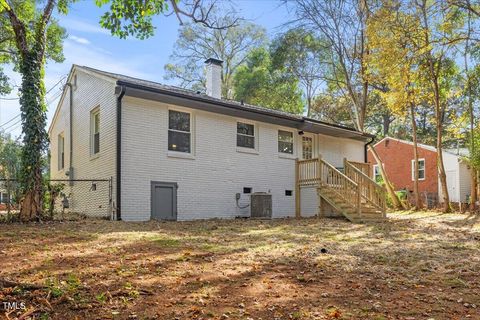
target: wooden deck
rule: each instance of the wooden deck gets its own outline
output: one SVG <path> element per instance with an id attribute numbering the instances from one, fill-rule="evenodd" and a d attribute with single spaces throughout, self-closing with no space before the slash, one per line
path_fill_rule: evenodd
<path id="1" fill-rule="evenodd" d="M 321 158 L 296 161 L 296 216 L 301 217 L 301 201 L 300 194 L 301 188 L 308 187 L 312 187 L 316 188 L 319 199 L 319 215 L 324 216 L 324 202 L 330 204 L 335 210 L 343 215 L 350 221 L 357 222 L 382 221 L 386 219 L 386 192 L 384 188 L 371 179 L 369 175 L 370 169 L 368 164 L 353 162 L 344 159 L 344 172 L 342 172 Z"/>

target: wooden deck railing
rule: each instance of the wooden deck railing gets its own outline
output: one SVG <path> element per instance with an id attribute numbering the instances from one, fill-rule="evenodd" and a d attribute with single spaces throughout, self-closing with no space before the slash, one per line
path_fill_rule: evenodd
<path id="1" fill-rule="evenodd" d="M 361 195 L 364 200 L 368 203 L 381 210 L 384 216 L 386 212 L 386 190 L 358 168 L 356 165 L 344 158 L 344 170 L 345 174 L 359 185 Z"/>
<path id="2" fill-rule="evenodd" d="M 300 193 L 300 187 L 315 186 L 322 188 L 327 188 L 335 192 L 335 194 L 345 202 L 354 207 L 360 215 L 361 195 L 359 185 L 354 181 L 345 175 L 332 165 L 320 158 L 314 158 L 316 159 L 300 160 L 296 160 L 296 191 L 298 196 Z M 296 197 L 297 216 L 299 216 L 300 204 L 299 196 Z"/>
<path id="3" fill-rule="evenodd" d="M 313 159 L 303 160 L 297 160 L 296 164 L 297 168 L 297 183 L 301 186 L 314 186 L 319 185 L 320 179 L 320 168 L 318 158 Z"/>
<path id="4" fill-rule="evenodd" d="M 362 172 L 369 177 L 372 177 L 371 167 L 369 163 L 365 163 L 352 161 L 348 161 L 349 163 L 358 169 Z"/>

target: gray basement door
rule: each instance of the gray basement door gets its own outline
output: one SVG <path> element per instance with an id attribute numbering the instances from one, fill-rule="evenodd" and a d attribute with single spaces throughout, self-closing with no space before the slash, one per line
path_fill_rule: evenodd
<path id="1" fill-rule="evenodd" d="M 152 191 L 151 198 L 151 219 L 156 220 L 177 220 L 177 184 L 168 182 L 158 182 L 152 181 L 151 186 Z"/>

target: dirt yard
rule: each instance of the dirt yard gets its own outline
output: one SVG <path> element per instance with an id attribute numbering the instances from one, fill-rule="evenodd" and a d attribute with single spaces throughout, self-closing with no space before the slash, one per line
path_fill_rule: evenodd
<path id="1" fill-rule="evenodd" d="M 317 219 L 258 221 L 247 220 L 151 223 L 135 223 L 95 221 L 23 225 L 0 225 L 0 317 L 28 319 L 343 319 L 480 319 L 480 216 L 448 215 L 432 212 L 419 214 L 390 214 L 390 221 L 382 225 L 360 225 L 341 220 Z M 7 313 L 4 302 L 9 302 L 11 309 Z"/>

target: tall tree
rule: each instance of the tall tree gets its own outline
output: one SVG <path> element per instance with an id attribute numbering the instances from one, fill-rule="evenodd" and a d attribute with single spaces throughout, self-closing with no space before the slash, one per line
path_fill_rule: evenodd
<path id="1" fill-rule="evenodd" d="M 471 156 L 475 154 L 476 145 L 474 136 L 475 130 L 474 98 L 474 92 L 472 87 L 473 81 L 469 63 L 471 59 L 471 46 L 472 22 L 472 15 L 471 11 L 467 11 L 467 16 L 466 29 L 467 27 L 464 51 L 464 61 L 465 83 L 465 91 L 467 99 L 469 122 L 469 141 L 468 145 Z M 472 165 L 471 172 L 470 211 L 476 211 L 476 203 L 478 198 L 477 191 L 477 169 Z"/>
<path id="2" fill-rule="evenodd" d="M 56 6 L 60 13 L 66 13 L 67 1 L 47 1 L 42 9 L 38 9 L 36 1 L 12 1 L 0 0 L 0 13 L 3 21 L 2 34 L 9 38 L 4 53 L 4 59 L 15 63 L 16 67 L 22 76 L 22 82 L 20 90 L 20 99 L 22 126 L 24 135 L 23 139 L 21 181 L 24 197 L 21 208 L 21 219 L 27 221 L 39 218 L 42 211 L 42 200 L 43 190 L 41 166 L 42 154 L 47 150 L 48 137 L 45 129 L 46 123 L 46 113 L 44 77 L 44 67 L 46 59 L 51 59 L 55 61 L 63 61 L 62 48 L 62 41 L 65 36 L 65 32 L 52 17 L 53 10 Z"/>
<path id="3" fill-rule="evenodd" d="M 303 106 L 302 93 L 299 87 L 299 83 L 298 79 L 282 69 L 277 69 L 273 67 L 270 54 L 268 50 L 264 48 L 257 48 L 250 52 L 244 65 L 240 66 L 234 76 L 234 91 L 236 100 L 273 109 L 281 110 L 292 113 L 299 114 L 303 113 Z"/>
<path id="4" fill-rule="evenodd" d="M 420 36 L 419 21 L 408 15 L 395 10 L 395 6 L 391 6 L 389 2 L 385 1 L 383 6 L 373 13 L 368 26 L 368 36 L 371 50 L 368 63 L 370 76 L 378 82 L 385 82 L 387 89 L 380 91 L 380 95 L 385 99 L 390 110 L 399 117 L 409 117 L 412 131 L 414 166 L 414 186 L 415 208 L 419 209 L 423 207 L 419 191 L 419 173 L 418 166 L 419 162 L 417 132 L 417 105 L 426 100 L 426 94 L 429 90 L 419 68 L 419 64 L 422 57 L 418 51 L 412 50 L 411 39 Z"/>
<path id="5" fill-rule="evenodd" d="M 350 115 L 357 130 L 364 131 L 365 119 L 367 114 L 369 97 L 371 86 L 367 72 L 367 61 L 370 51 L 366 31 L 371 9 L 367 0 L 296 0 L 295 5 L 296 23 L 303 28 L 317 34 L 326 40 L 330 49 L 330 62 L 331 76 L 326 80 L 351 101 Z M 394 207 L 399 208 L 403 207 L 390 182 L 384 169 L 380 158 L 375 149 L 369 146 L 370 151 L 379 165 L 379 169 L 384 181 L 389 195 L 392 200 Z"/>
<path id="6" fill-rule="evenodd" d="M 423 53 L 424 62 L 422 65 L 424 73 L 431 86 L 433 104 L 435 112 L 436 131 L 437 164 L 443 200 L 443 212 L 450 212 L 450 201 L 443 158 L 443 147 L 442 143 L 443 139 L 444 123 L 446 116 L 448 106 L 447 102 L 449 97 L 451 86 L 451 80 L 455 72 L 455 64 L 451 57 L 451 53 L 454 45 L 458 43 L 457 33 L 459 29 L 460 24 L 458 20 L 460 16 L 457 13 L 456 8 L 446 5 L 444 1 L 438 1 L 416 0 L 411 7 L 412 13 L 420 22 L 422 35 L 419 39 L 417 50 Z"/>
<path id="7" fill-rule="evenodd" d="M 179 80 L 180 86 L 196 90 L 200 90 L 205 87 L 204 78 L 204 61 L 210 58 L 215 58 L 223 61 L 222 84 L 222 96 L 229 99 L 233 98 L 233 84 L 232 86 L 233 75 L 241 64 L 245 62 L 248 52 L 254 48 L 262 46 L 266 43 L 266 34 L 265 29 L 255 24 L 240 19 L 233 14 L 223 15 L 216 11 L 211 17 L 212 21 L 219 25 L 231 25 L 235 23 L 232 27 L 221 29 L 213 29 L 201 24 L 190 23 L 185 25 L 180 28 L 178 37 L 172 54 L 169 58 L 173 61 L 165 65 L 166 74 L 165 78 L 170 79 Z"/>
<path id="8" fill-rule="evenodd" d="M 318 93 L 324 80 L 327 66 L 327 43 L 322 39 L 317 37 L 309 31 L 299 28 L 294 28 L 281 35 L 274 39 L 271 45 L 272 64 L 274 68 L 284 68 L 299 80 L 304 92 L 304 96 L 307 104 L 306 109 L 307 116 L 310 117 L 315 97 Z"/>

